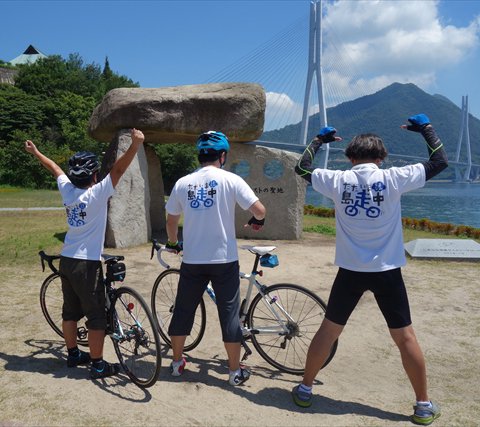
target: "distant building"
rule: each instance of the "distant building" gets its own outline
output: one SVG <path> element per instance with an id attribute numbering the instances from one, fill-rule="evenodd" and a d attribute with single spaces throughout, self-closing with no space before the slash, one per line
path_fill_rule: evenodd
<path id="1" fill-rule="evenodd" d="M 42 58 L 46 58 L 47 56 L 31 45 L 29 45 L 27 49 L 20 55 L 10 61 L 9 63 L 13 65 L 26 64 L 31 64 L 35 62 L 39 59 Z"/>

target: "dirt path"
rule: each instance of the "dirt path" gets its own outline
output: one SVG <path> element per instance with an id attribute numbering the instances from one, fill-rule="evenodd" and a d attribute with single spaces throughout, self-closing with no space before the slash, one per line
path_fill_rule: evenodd
<path id="1" fill-rule="evenodd" d="M 87 368 L 66 369 L 63 346 L 45 322 L 38 303 L 38 291 L 44 276 L 35 258 L 30 271 L 19 272 L 11 269 L 2 272 L 0 347 L 0 426 L 7 426 L 161 425 L 230 426 L 408 426 L 413 396 L 399 357 L 373 298 L 369 295 L 364 296 L 346 328 L 334 360 L 318 377 L 313 406 L 307 410 L 299 410 L 291 401 L 290 390 L 301 378 L 274 370 L 255 353 L 247 360 L 253 371 L 252 379 L 242 387 L 232 388 L 226 382 L 227 367 L 214 305 L 207 302 L 208 318 L 206 335 L 199 347 L 190 354 L 187 373 L 181 378 L 171 378 L 168 373 L 171 353 L 164 349 L 161 378 L 152 389 L 142 390 L 131 384 L 125 375 L 99 382 L 89 381 Z M 480 419 L 479 383 L 480 315 L 479 263 L 419 261 L 410 260 L 404 271 L 417 334 L 426 356 L 431 397 L 442 405 L 443 413 L 436 426 L 477 426 Z M 306 234 L 302 241 L 254 242 L 239 240 L 239 244 L 277 244 L 280 267 L 265 272 L 264 281 L 269 284 L 284 282 L 305 285 L 326 300 L 337 268 L 333 266 L 334 244 L 333 239 L 313 234 Z M 150 248 L 146 246 L 114 251 L 126 255 L 128 286 L 136 287 L 149 301 L 151 287 L 161 268 L 155 260 L 149 260 Z M 241 250 L 241 265 L 244 270 L 251 265 L 250 254 Z M 115 361 L 112 345 L 107 343 L 107 358 Z"/>

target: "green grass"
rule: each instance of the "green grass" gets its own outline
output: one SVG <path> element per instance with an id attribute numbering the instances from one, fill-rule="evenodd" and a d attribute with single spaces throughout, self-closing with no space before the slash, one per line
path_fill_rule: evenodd
<path id="1" fill-rule="evenodd" d="M 4 186 L 0 186 L 0 207 L 4 208 L 23 207 L 61 207 L 63 206 L 60 194 L 58 190 L 40 190 L 26 189 Z"/>

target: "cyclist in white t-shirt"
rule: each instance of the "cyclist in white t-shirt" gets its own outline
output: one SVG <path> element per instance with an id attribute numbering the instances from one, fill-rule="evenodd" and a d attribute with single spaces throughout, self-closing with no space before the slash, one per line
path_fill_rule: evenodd
<path id="1" fill-rule="evenodd" d="M 32 141 L 28 140 L 24 143 L 26 151 L 36 156 L 43 166 L 51 172 L 56 179 L 66 209 L 68 228 L 61 253 L 59 269 L 62 281 L 63 302 L 62 315 L 62 327 L 68 352 L 67 367 L 73 367 L 91 362 L 90 377 L 96 379 L 111 376 L 119 372 L 119 363 L 107 363 L 103 358 L 103 350 L 106 326 L 105 299 L 101 258 L 104 242 L 106 226 L 108 201 L 121 177 L 131 163 L 144 139 L 144 135 L 140 130 L 132 129 L 131 133 L 132 143 L 126 152 L 118 158 L 105 178 L 98 182 L 99 161 L 94 153 L 84 151 L 77 153 L 69 159 L 68 175 L 64 173 L 60 166 L 40 152 Z M 89 353 L 79 350 L 77 344 L 77 323 L 83 316 L 87 317 Z"/>
<path id="2" fill-rule="evenodd" d="M 183 352 L 186 337 L 190 334 L 194 320 L 195 311 L 210 280 L 215 292 L 218 312 L 222 333 L 222 337 L 228 358 L 230 384 L 239 385 L 249 379 L 250 371 L 240 363 L 240 358 L 242 334 L 239 319 L 240 292 L 239 268 L 235 227 L 235 207 L 237 203 L 243 210 L 249 210 L 253 216 L 246 225 L 257 231 L 263 226 L 266 210 L 253 191 L 241 177 L 222 168 L 225 163 L 229 146 L 228 138 L 222 132 L 210 131 L 200 135 L 197 141 L 198 158 L 201 166 L 198 170 L 178 180 L 175 185 L 166 204 L 167 220 L 168 247 L 178 251 L 183 250 L 183 257 L 174 312 L 169 328 L 172 343 L 173 359 L 171 366 L 171 375 L 178 376 L 183 373 L 186 363 Z M 184 217 L 183 224 L 183 248 L 178 241 L 178 225 L 182 212 Z"/>
<path id="3" fill-rule="evenodd" d="M 341 140 L 333 127 L 325 127 L 306 149 L 295 169 L 296 173 L 310 182 L 315 190 L 332 199 L 335 205 L 336 229 L 336 246 L 335 263 L 339 269 L 330 294 L 326 315 L 309 348 L 303 382 L 292 390 L 294 402 L 300 407 L 310 407 L 312 400 L 312 383 L 328 356 L 332 345 L 339 336 L 363 293 L 368 290 L 373 293 L 389 328 L 389 332 L 399 349 L 404 367 L 416 395 L 416 400 L 412 421 L 426 426 L 440 416 L 439 406 L 429 400 L 424 357 L 413 330 L 407 294 L 400 269 L 406 262 L 403 243 L 400 197 L 404 193 L 424 186 L 427 181 L 447 167 L 447 158 L 441 142 L 426 115 L 419 114 L 408 118 L 409 125 L 402 125 L 403 129 L 421 133 L 427 144 L 429 160 L 422 163 L 386 169 L 379 168 L 387 153 L 381 138 L 373 134 L 355 136 L 344 151 L 354 167 L 347 171 L 312 168 L 312 164 L 316 153 L 322 144 Z"/>

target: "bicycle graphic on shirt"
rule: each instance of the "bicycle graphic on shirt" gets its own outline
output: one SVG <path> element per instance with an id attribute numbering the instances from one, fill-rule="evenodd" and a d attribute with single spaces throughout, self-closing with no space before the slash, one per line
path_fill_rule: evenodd
<path id="1" fill-rule="evenodd" d="M 380 216 L 381 212 L 380 208 L 376 206 L 369 206 L 372 201 L 380 205 L 384 198 L 381 192 L 386 186 L 382 183 L 376 183 L 371 189 L 376 190 L 376 194 L 372 199 L 370 191 L 365 189 L 355 194 L 355 200 L 353 205 L 349 204 L 345 209 L 345 213 L 350 216 L 357 216 L 360 212 L 361 209 L 365 210 L 366 216 L 370 218 L 376 218 Z M 344 201 L 348 203 L 351 199 L 344 197 Z"/>
<path id="2" fill-rule="evenodd" d="M 213 180 L 203 186 L 198 187 L 194 187 L 190 186 L 188 193 L 188 199 L 191 200 L 190 205 L 194 209 L 198 208 L 202 205 L 207 208 L 213 206 L 214 202 L 213 198 L 217 192 L 214 188 L 219 184 L 214 180 Z"/>

